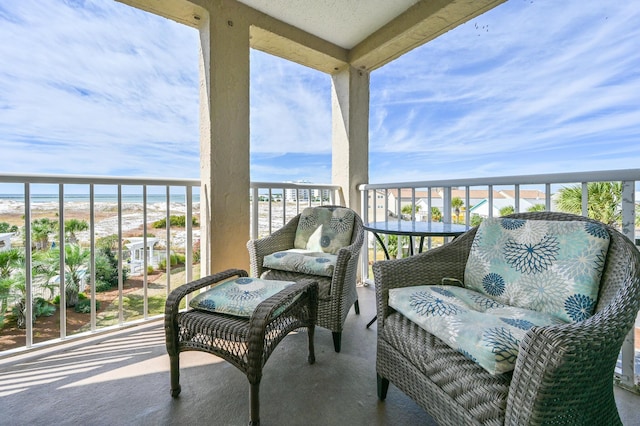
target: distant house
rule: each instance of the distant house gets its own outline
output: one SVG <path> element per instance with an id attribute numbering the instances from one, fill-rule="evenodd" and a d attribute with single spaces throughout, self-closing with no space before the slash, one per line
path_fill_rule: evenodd
<path id="1" fill-rule="evenodd" d="M 144 264 L 144 239 L 141 237 L 134 237 L 127 239 L 130 241 L 124 246 L 130 252 L 129 267 L 132 275 L 138 275 L 143 273 L 142 267 Z M 155 253 L 153 248 L 159 240 L 156 238 L 147 238 L 146 244 L 147 248 L 147 265 L 150 266 L 157 267 L 159 263 L 159 256 Z"/>
<path id="2" fill-rule="evenodd" d="M 11 238 L 13 235 L 13 233 L 0 233 L 0 251 L 10 250 L 11 248 Z"/>
<path id="3" fill-rule="evenodd" d="M 494 198 L 493 202 L 492 217 L 500 217 L 500 210 L 506 207 L 515 207 L 515 200 L 507 198 Z M 488 199 L 484 199 L 470 209 L 470 214 L 472 215 L 476 214 L 482 217 L 489 217 L 489 203 Z M 526 211 L 533 206 L 530 202 L 520 197 L 520 205 L 519 207 L 522 212 Z"/>
<path id="4" fill-rule="evenodd" d="M 426 221 L 428 216 L 428 198 L 429 194 L 427 190 L 413 190 L 410 188 L 369 191 L 368 204 L 369 212 L 373 212 L 374 204 L 376 213 L 376 220 L 383 220 L 387 215 L 396 216 L 402 208 L 415 202 L 416 206 L 416 221 Z M 479 206 L 488 202 L 489 194 L 487 189 L 472 189 L 468 190 L 453 188 L 451 192 L 451 199 L 459 198 L 465 203 L 461 211 L 475 208 L 474 213 L 478 214 L 483 208 Z M 519 210 L 524 211 L 537 204 L 545 204 L 545 193 L 538 190 L 521 189 L 519 193 L 520 204 Z M 509 205 L 515 207 L 515 190 L 493 190 L 494 211 Z M 443 214 L 444 194 L 442 188 L 433 188 L 431 192 L 431 207 L 437 207 Z M 372 195 L 375 191 L 375 204 L 372 199 Z M 370 216 L 369 220 L 374 220 Z"/>

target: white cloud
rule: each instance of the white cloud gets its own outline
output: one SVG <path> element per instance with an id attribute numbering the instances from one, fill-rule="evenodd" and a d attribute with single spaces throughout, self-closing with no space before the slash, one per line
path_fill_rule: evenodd
<path id="1" fill-rule="evenodd" d="M 636 96 L 640 92 L 639 3 L 619 0 L 611 2 L 568 0 L 562 2 L 511 0 L 372 73 L 370 120 L 370 181 L 376 182 L 634 168 L 640 158 L 640 107 Z M 113 1 L 24 0 L 0 3 L 0 143 L 5 173 L 60 173 L 183 177 L 197 177 L 199 161 L 198 96 L 198 31 Z M 327 75 L 255 50 L 251 52 L 251 120 L 252 180 L 300 180 L 327 182 L 331 180 L 331 78 Z"/>

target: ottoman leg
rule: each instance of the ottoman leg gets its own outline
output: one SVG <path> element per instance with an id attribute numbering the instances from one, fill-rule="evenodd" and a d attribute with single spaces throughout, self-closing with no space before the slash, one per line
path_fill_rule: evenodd
<path id="1" fill-rule="evenodd" d="M 179 369 L 179 354 L 177 355 L 170 355 L 170 365 L 171 387 L 171 396 L 175 398 L 179 395 L 181 391 L 181 387 L 179 383 L 179 378 L 180 374 Z"/>
<path id="2" fill-rule="evenodd" d="M 250 384 L 250 419 L 249 426 L 259 426 L 260 422 L 259 417 L 259 388 L 260 384 L 259 382 L 255 384 Z"/>

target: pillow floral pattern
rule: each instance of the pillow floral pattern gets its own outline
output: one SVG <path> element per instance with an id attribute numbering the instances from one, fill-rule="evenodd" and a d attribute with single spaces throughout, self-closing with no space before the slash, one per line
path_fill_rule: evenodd
<path id="1" fill-rule="evenodd" d="M 338 207 L 334 208 L 322 207 L 307 207 L 302 211 L 296 232 L 294 244 L 294 248 L 318 252 L 322 252 L 336 254 L 343 247 L 350 246 L 355 215 L 351 209 Z"/>
<path id="2" fill-rule="evenodd" d="M 209 312 L 227 314 L 242 317 L 250 317 L 254 310 L 260 303 L 284 289 L 296 283 L 287 281 L 266 280 L 254 278 L 242 277 L 222 283 L 199 294 L 192 299 L 189 307 Z"/>
<path id="3" fill-rule="evenodd" d="M 581 321 L 593 315 L 597 300 L 599 285 L 609 243 L 609 234 L 602 225 L 581 221 L 553 221 L 500 218 L 486 218 L 478 228 L 466 266 L 464 280 L 465 286 L 482 293 L 501 303 L 554 315 L 565 321 Z"/>
<path id="4" fill-rule="evenodd" d="M 389 294 L 389 305 L 416 324 L 441 340 L 455 350 L 460 352 L 492 374 L 504 373 L 514 369 L 521 341 L 528 330 L 534 326 L 544 326 L 564 323 L 555 316 L 531 310 L 505 305 L 481 293 L 461 287 L 436 285 L 438 286 L 419 286 L 390 289 Z"/>
<path id="5" fill-rule="evenodd" d="M 312 275 L 332 277 L 337 259 L 337 255 L 328 253 L 297 249 L 291 249 L 284 251 L 278 252 L 265 256 L 263 260 L 263 266 L 268 269 L 273 269 L 285 271 L 302 273 Z"/>

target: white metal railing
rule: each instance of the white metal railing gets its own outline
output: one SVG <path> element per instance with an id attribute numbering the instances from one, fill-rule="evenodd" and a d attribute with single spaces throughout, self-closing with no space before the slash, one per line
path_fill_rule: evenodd
<path id="1" fill-rule="evenodd" d="M 337 185 L 324 184 L 257 182 L 252 182 L 250 186 L 251 190 L 251 238 L 254 239 L 268 235 L 281 227 L 301 211 L 304 207 L 316 205 L 344 205 L 344 198 L 341 187 Z"/>
<path id="2" fill-rule="evenodd" d="M 621 182 L 621 195 L 614 209 L 619 213 L 620 220 L 616 222 L 622 233 L 637 244 L 636 235 L 636 192 L 640 183 L 640 169 L 630 169 L 577 173 L 542 174 L 538 175 L 495 177 L 422 181 L 386 184 L 365 184 L 360 186 L 361 196 L 361 210 L 364 221 L 425 220 L 430 222 L 433 218 L 433 207 L 441 209 L 442 221 L 451 222 L 453 215 L 452 200 L 459 197 L 465 207 L 462 222 L 468 225 L 474 225 L 475 215 L 489 217 L 501 214 L 496 212 L 498 206 L 510 206 L 514 212 L 527 211 L 530 204 L 544 204 L 544 210 L 558 211 L 557 198 L 560 191 L 564 188 L 579 186 L 581 194 L 581 214 L 587 216 L 591 206 L 588 194 L 589 184 L 596 182 Z M 617 371 L 621 385 L 631 388 L 635 385 L 634 370 L 636 375 L 640 374 L 640 351 L 634 350 L 634 331 L 633 329 L 624 342 Z M 368 239 L 368 250 L 363 250 L 362 263 L 362 275 L 365 283 L 370 283 L 369 273 L 369 250 L 373 253 L 374 259 L 379 259 L 374 239 Z M 533 191 L 539 198 L 537 203 L 526 200 L 527 195 L 526 191 Z M 426 208 L 426 214 L 420 214 L 419 206 Z M 410 212 L 402 214 L 403 207 Z M 640 328 L 640 317 L 636 324 Z"/>
<path id="3" fill-rule="evenodd" d="M 118 268 L 117 327 L 157 318 L 158 314 L 150 314 L 150 303 L 148 268 L 157 265 L 157 259 L 152 260 L 149 254 L 158 255 L 158 250 L 148 246 L 163 237 L 156 234 L 152 240 L 147 228 L 149 224 L 163 217 L 169 225 L 173 213 L 185 214 L 185 228 L 182 239 L 176 243 L 177 236 L 167 225 L 164 236 L 165 248 L 159 255 L 166 263 L 165 277 L 166 295 L 172 289 L 171 260 L 172 248 L 177 244 L 183 246 L 186 265 L 193 265 L 193 241 L 200 238 L 192 225 L 192 218 L 199 215 L 199 199 L 194 201 L 194 197 L 199 195 L 200 180 L 114 177 L 0 174 L 0 199 L 11 193 L 12 203 L 19 204 L 24 216 L 21 222 L 22 243 L 16 243 L 24 253 L 25 292 L 22 296 L 27 301 L 47 292 L 33 277 L 32 228 L 34 217 L 54 216 L 59 225 L 56 238 L 60 253 L 59 264 L 65 266 L 65 220 L 70 214 L 70 203 L 81 199 L 87 212 L 89 230 L 81 232 L 84 244 L 90 251 L 89 268 L 85 278 L 90 288 L 91 311 L 88 317 L 89 333 L 111 329 L 114 327 L 99 325 L 96 307 L 96 242 L 100 235 L 96 212 L 111 210 L 116 219 L 111 232 L 117 235 Z M 251 238 L 267 235 L 278 229 L 307 206 L 333 204 L 345 205 L 341 187 L 336 185 L 296 183 L 274 183 L 256 182 L 251 184 Z M 123 310 L 125 294 L 124 287 L 124 271 L 130 268 L 140 271 L 142 278 L 142 317 L 130 320 Z M 17 349 L 4 350 L 0 345 L 0 352 L 6 355 L 22 349 L 88 334 L 84 333 L 72 334 L 67 332 L 66 308 L 59 309 L 60 321 L 59 339 L 52 339 L 47 342 L 34 342 L 33 304 L 26 303 L 25 345 Z M 129 238 L 125 221 L 131 219 L 129 211 L 132 205 L 137 206 L 138 224 L 141 228 L 143 252 L 129 265 L 123 254 L 132 252 L 123 245 Z M 66 305 L 65 281 L 66 275 L 64 267 L 58 273 L 58 284 L 50 296 L 57 293 L 60 308 Z M 193 267 L 185 267 L 184 282 L 192 281 Z M 47 201 L 47 213 L 42 212 L 43 198 Z M 0 205 L 0 223 L 6 220 Z M 165 206 L 159 212 L 158 204 Z"/>
<path id="4" fill-rule="evenodd" d="M 0 198 L 10 197 L 14 208 L 17 204 L 23 211 L 24 218 L 20 237 L 15 245 L 24 251 L 24 292 L 23 297 L 25 301 L 33 300 L 34 283 L 33 268 L 33 248 L 32 225 L 35 211 L 39 217 L 51 217 L 58 222 L 57 243 L 60 251 L 59 264 L 66 265 L 65 252 L 66 242 L 65 218 L 72 211 L 76 214 L 88 214 L 88 232 L 82 245 L 88 245 L 90 256 L 88 268 L 90 272 L 88 281 L 91 304 L 89 333 L 98 331 L 96 305 L 96 275 L 97 209 L 115 211 L 116 221 L 104 232 L 117 236 L 118 290 L 117 328 L 159 317 L 160 313 L 150 313 L 149 300 L 149 288 L 148 223 L 162 219 L 166 221 L 164 257 L 166 262 L 165 279 L 165 297 L 171 291 L 171 259 L 174 249 L 183 250 L 185 259 L 184 283 L 193 280 L 193 249 L 194 231 L 192 223 L 193 212 L 199 210 L 199 203 L 194 203 L 194 194 L 199 192 L 200 180 L 146 178 L 0 174 Z M 136 216 L 141 230 L 143 243 L 142 282 L 142 316 L 126 314 L 123 309 L 124 293 L 124 279 L 125 261 L 123 257 L 125 235 L 124 212 L 132 208 L 135 212 L 127 216 Z M 59 339 L 43 342 L 34 343 L 33 303 L 25 303 L 25 346 L 18 350 L 69 338 L 67 331 L 66 298 L 65 284 L 67 271 L 60 266 L 57 277 L 58 283 L 59 308 L 60 322 Z M 171 217 L 174 213 L 186 216 L 184 231 L 171 232 Z M 8 210 L 0 210 L 0 223 L 9 217 Z M 80 210 L 72 209 L 71 204 L 82 200 Z M 99 329 L 106 330 L 113 328 L 112 324 Z M 6 355 L 17 349 L 2 351 Z M 47 203 L 45 214 L 42 203 Z M 72 336 L 81 336 L 87 333 L 79 333 Z M 153 214 L 148 210 L 153 206 Z"/>

